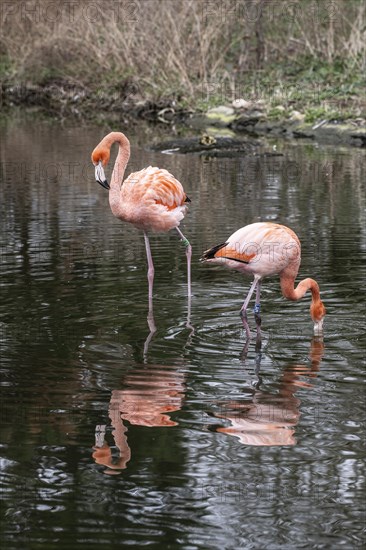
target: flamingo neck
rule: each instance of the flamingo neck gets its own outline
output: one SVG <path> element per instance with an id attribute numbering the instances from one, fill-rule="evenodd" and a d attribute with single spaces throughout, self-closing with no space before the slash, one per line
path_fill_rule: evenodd
<path id="1" fill-rule="evenodd" d="M 299 282 L 296 288 L 294 287 L 295 277 L 292 273 L 283 272 L 280 277 L 281 287 L 284 297 L 290 300 L 296 301 L 302 298 L 309 289 L 312 295 L 312 301 L 310 307 L 310 315 L 315 324 L 314 329 L 314 333 L 321 333 L 322 331 L 323 319 L 326 312 L 325 307 L 320 298 L 320 292 L 318 283 L 314 280 L 310 278 L 307 278 Z"/>
<path id="2" fill-rule="evenodd" d="M 285 297 L 290 300 L 296 301 L 302 298 L 309 289 L 312 294 L 313 299 L 320 299 L 320 294 L 319 287 L 316 281 L 310 278 L 307 278 L 299 282 L 299 283 L 295 289 L 294 285 L 295 281 L 295 277 L 291 275 L 287 274 L 282 274 L 281 279 L 281 286 L 282 292 Z"/>
<path id="3" fill-rule="evenodd" d="M 117 142 L 119 146 L 118 154 L 114 166 L 110 182 L 109 201 L 113 214 L 118 216 L 121 199 L 121 187 L 122 187 L 125 170 L 130 157 L 130 143 L 127 137 L 122 132 L 112 132 L 104 138 L 103 144 L 110 149 L 113 144 Z"/>

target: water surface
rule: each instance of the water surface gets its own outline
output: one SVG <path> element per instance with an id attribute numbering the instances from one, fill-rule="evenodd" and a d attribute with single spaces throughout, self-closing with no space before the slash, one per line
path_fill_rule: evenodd
<path id="1" fill-rule="evenodd" d="M 150 237 L 155 266 L 154 315 L 157 332 L 149 340 L 146 264 L 143 236 L 138 230 L 112 217 L 106 191 L 96 184 L 89 153 L 110 128 L 79 128 L 26 120 L 7 121 L 1 124 L 1 223 L 2 298 L 0 307 L 2 411 L 1 464 L 3 508 L 1 534 L 5 548 L 77 548 L 130 546 L 160 548 L 361 548 L 365 521 L 364 480 L 364 342 L 363 313 L 365 244 L 365 154 L 364 150 L 319 147 L 312 143 L 270 143 L 282 156 L 251 155 L 233 159 L 161 154 L 147 150 L 160 130 L 153 127 L 125 127 L 132 143 L 132 156 L 127 173 L 151 164 L 169 169 L 183 184 L 193 203 L 181 227 L 193 245 L 193 295 L 189 326 L 184 249 L 174 233 Z M 282 299 L 277 279 L 264 281 L 262 296 L 263 347 L 258 353 L 253 340 L 247 348 L 238 313 L 250 283 L 239 274 L 197 262 L 202 252 L 211 245 L 221 243 L 237 228 L 262 219 L 292 226 L 302 240 L 301 278 L 311 276 L 318 281 L 327 310 L 324 340 L 313 338 L 308 297 L 293 304 Z"/>

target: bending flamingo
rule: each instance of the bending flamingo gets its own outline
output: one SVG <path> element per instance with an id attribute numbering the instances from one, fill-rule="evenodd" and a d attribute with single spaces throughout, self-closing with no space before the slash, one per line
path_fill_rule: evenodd
<path id="1" fill-rule="evenodd" d="M 148 265 L 149 299 L 149 311 L 152 311 L 152 299 L 154 272 L 154 268 L 147 231 L 161 231 L 166 232 L 175 228 L 186 248 L 187 263 L 188 295 L 191 296 L 191 277 L 190 273 L 191 253 L 191 245 L 178 227 L 185 214 L 187 204 L 190 200 L 185 193 L 181 183 L 177 180 L 166 170 L 150 166 L 137 172 L 131 173 L 127 179 L 123 181 L 124 172 L 130 156 L 130 144 L 128 139 L 122 132 L 112 132 L 105 136 L 93 151 L 91 156 L 95 169 L 96 181 L 109 191 L 109 201 L 112 212 L 117 218 L 129 222 L 143 230 L 144 234 Z M 110 158 L 110 148 L 117 141 L 119 149 L 111 178 L 110 186 L 105 176 L 104 169 Z"/>
<path id="2" fill-rule="evenodd" d="M 226 242 L 213 247 L 204 253 L 200 261 L 205 261 L 225 264 L 229 267 L 250 275 L 254 275 L 254 280 L 240 312 L 245 330 L 249 339 L 250 331 L 247 319 L 247 308 L 253 293 L 256 289 L 256 295 L 254 311 L 258 337 L 260 337 L 260 327 L 261 323 L 260 310 L 260 290 L 263 277 L 279 274 L 280 278 L 281 289 L 285 298 L 295 301 L 301 299 L 309 289 L 312 295 L 310 310 L 311 317 L 314 322 L 314 334 L 318 335 L 322 333 L 323 327 L 323 321 L 326 311 L 324 304 L 320 299 L 319 287 L 316 281 L 310 278 L 303 279 L 294 289 L 294 284 L 299 268 L 301 260 L 301 246 L 297 235 L 289 228 L 278 224 L 266 222 L 261 222 L 246 226 L 238 230 L 229 237 Z"/>

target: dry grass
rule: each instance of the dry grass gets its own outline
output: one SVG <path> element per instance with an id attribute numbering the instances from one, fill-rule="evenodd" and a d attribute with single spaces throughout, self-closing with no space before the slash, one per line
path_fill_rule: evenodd
<path id="1" fill-rule="evenodd" d="M 275 1 L 245 0 L 161 0 L 107 1 L 103 0 L 71 2 L 67 0 L 14 0 L 1 3 L 0 53 L 2 60 L 0 77 L 16 81 L 43 83 L 57 78 L 99 89 L 122 86 L 132 82 L 137 87 L 142 98 L 172 97 L 187 103 L 205 95 L 209 82 L 227 83 L 227 89 L 231 89 L 255 72 L 262 75 L 270 68 L 291 68 L 296 72 L 305 62 L 316 71 L 318 66 L 342 62 L 342 69 L 347 75 L 360 73 L 365 70 L 366 44 L 366 5 L 364 0 L 334 0 L 327 2 L 308 0 Z"/>

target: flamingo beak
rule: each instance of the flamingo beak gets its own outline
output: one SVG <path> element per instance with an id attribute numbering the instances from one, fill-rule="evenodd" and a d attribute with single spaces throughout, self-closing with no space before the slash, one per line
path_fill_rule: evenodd
<path id="1" fill-rule="evenodd" d="M 99 161 L 97 165 L 95 167 L 95 178 L 98 183 L 104 188 L 108 190 L 110 189 L 110 187 L 105 175 L 104 170 L 102 163 L 102 161 Z"/>
<path id="2" fill-rule="evenodd" d="M 314 335 L 317 336 L 322 336 L 323 334 L 323 324 L 324 320 L 323 318 L 316 322 L 315 321 L 314 328 Z"/>

